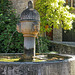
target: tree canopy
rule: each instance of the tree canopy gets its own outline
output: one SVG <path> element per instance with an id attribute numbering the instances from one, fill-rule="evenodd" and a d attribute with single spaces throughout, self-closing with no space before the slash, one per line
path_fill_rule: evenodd
<path id="1" fill-rule="evenodd" d="M 71 8 L 67 5 L 65 5 L 65 1 L 63 0 L 36 0 L 35 5 L 36 11 L 37 9 L 40 14 L 41 20 L 41 31 L 50 31 L 51 29 L 52 24 L 54 28 L 59 28 L 61 26 L 63 29 L 68 30 L 72 29 L 72 24 L 75 17 L 75 15 L 71 13 L 70 12 Z M 48 25 L 49 25 L 49 28 L 46 29 L 45 26 Z"/>

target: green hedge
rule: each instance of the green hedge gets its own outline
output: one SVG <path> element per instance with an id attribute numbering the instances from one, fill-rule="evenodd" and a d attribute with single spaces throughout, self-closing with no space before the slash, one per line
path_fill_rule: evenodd
<path id="1" fill-rule="evenodd" d="M 5 0 L 0 0 L 0 53 L 7 53 L 5 52 L 9 53 L 13 53 L 17 52 L 15 53 L 22 52 L 23 52 L 23 35 L 17 32 L 16 29 L 16 25 L 19 20 L 19 17 L 14 16 L 16 15 L 15 11 L 12 7 L 12 5 L 11 1 Z"/>

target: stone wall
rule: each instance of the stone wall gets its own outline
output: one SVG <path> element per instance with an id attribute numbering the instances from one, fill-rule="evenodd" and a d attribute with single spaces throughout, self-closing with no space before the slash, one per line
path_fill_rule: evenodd
<path id="1" fill-rule="evenodd" d="M 51 51 L 55 51 L 59 53 L 60 54 L 66 54 L 75 55 L 75 43 L 73 42 L 51 42 L 51 47 L 52 45 Z"/>
<path id="2" fill-rule="evenodd" d="M 16 9 L 17 13 L 17 14 L 21 14 L 22 12 L 22 11 L 26 9 L 28 5 L 28 1 L 34 1 L 32 0 L 9 0 L 12 1 L 14 9 Z"/>

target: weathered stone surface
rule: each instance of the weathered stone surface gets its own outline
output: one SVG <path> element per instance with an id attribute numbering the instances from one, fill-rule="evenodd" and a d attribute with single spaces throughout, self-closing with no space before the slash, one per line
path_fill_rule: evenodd
<path id="1" fill-rule="evenodd" d="M 9 0 L 12 1 L 14 9 L 15 8 L 17 12 L 17 14 L 21 14 L 23 10 L 27 8 L 28 4 L 28 1 L 34 1 L 32 0 Z"/>
<path id="2" fill-rule="evenodd" d="M 62 40 L 62 28 L 60 26 L 59 29 L 53 28 L 53 41 L 56 41 L 61 42 Z"/>
<path id="3" fill-rule="evenodd" d="M 35 38 L 33 37 L 24 37 L 24 54 L 28 57 L 32 57 L 34 53 L 35 45 Z"/>
<path id="4" fill-rule="evenodd" d="M 29 22 L 23 21 L 25 22 L 21 22 L 21 25 L 17 25 L 17 31 L 23 34 L 24 37 L 36 37 L 39 32 L 40 28 L 40 22 L 34 21 L 27 21 Z M 37 23 L 37 24 L 36 25 L 36 23 Z"/>
<path id="5" fill-rule="evenodd" d="M 75 43 L 73 42 L 57 42 L 53 41 L 52 43 L 51 41 L 52 51 L 55 51 L 61 54 L 66 54 L 75 55 Z"/>

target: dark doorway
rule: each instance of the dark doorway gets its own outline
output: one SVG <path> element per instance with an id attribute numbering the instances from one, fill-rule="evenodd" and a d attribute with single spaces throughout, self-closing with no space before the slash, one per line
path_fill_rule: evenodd
<path id="1" fill-rule="evenodd" d="M 51 26 L 52 30 L 50 32 L 46 32 L 46 36 L 50 37 L 50 40 L 53 40 L 53 26 Z M 45 28 L 48 28 L 49 26 L 47 24 Z"/>
<path id="2" fill-rule="evenodd" d="M 63 40 L 63 41 L 74 42 L 75 42 L 75 21 L 73 24 L 73 29 L 69 30 L 63 30 L 63 36 L 62 34 Z"/>

